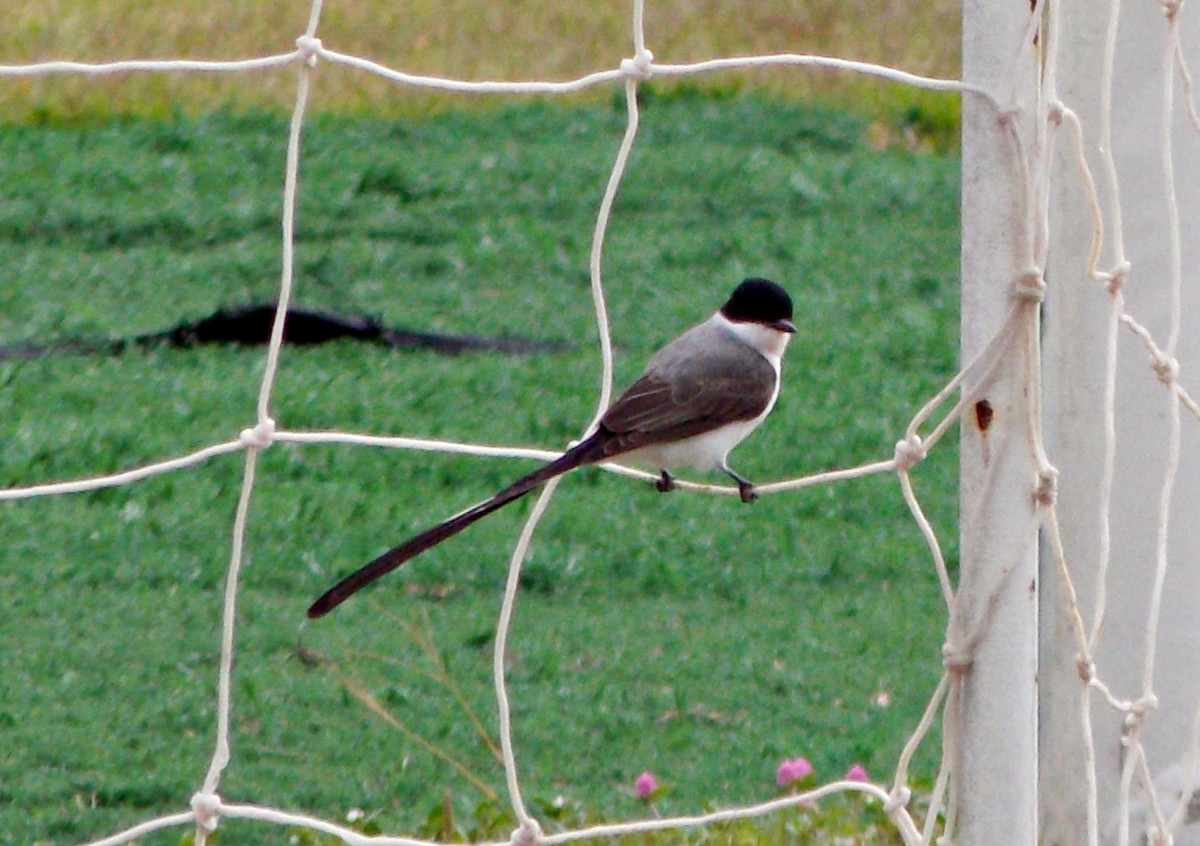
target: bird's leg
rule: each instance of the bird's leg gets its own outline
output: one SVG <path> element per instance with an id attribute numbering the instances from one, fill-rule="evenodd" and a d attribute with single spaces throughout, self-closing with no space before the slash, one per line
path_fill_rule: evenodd
<path id="1" fill-rule="evenodd" d="M 674 477 L 666 470 L 662 468 L 660 478 L 655 484 L 656 489 L 661 493 L 665 493 L 674 490 L 676 486 Z"/>
<path id="2" fill-rule="evenodd" d="M 756 493 L 754 484 L 744 478 L 727 466 L 722 465 L 720 469 L 736 481 L 738 488 L 741 501 L 748 504 L 757 500 L 758 494 Z"/>

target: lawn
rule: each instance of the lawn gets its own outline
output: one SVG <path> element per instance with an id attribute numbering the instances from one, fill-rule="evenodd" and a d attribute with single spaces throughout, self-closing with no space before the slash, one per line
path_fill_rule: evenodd
<path id="1" fill-rule="evenodd" d="M 734 498 L 657 493 L 649 486 L 589 469 L 565 479 L 532 544 L 510 643 L 508 674 L 522 784 L 533 806 L 563 797 L 593 820 L 646 814 L 630 790 L 643 769 L 670 784 L 657 805 L 667 814 L 771 798 L 779 761 L 804 754 L 829 781 L 857 762 L 885 781 L 939 676 L 944 611 L 929 556 L 891 475 L 768 497 L 747 508 Z M 348 342 L 285 350 L 271 412 L 281 427 L 411 435 L 554 448 L 577 436 L 593 414 L 600 365 L 586 270 L 592 223 L 625 119 L 620 106 L 529 103 L 400 120 L 318 116 L 305 126 L 297 230 L 297 301 L 423 331 L 520 337 L 563 344 L 559 350 L 523 355 L 390 350 Z M 657 346 L 706 316 L 744 275 L 768 275 L 792 290 L 801 327 L 787 355 L 781 398 L 770 420 L 733 454 L 741 473 L 763 482 L 889 457 L 910 416 L 953 372 L 957 361 L 958 161 L 954 155 L 875 149 L 854 114 L 755 96 L 710 97 L 678 92 L 647 97 L 641 133 L 615 208 L 603 264 L 621 387 Z M 250 518 L 234 677 L 233 754 L 220 794 L 338 819 L 360 807 L 387 831 L 413 831 L 447 796 L 461 817 L 503 784 L 502 771 L 469 714 L 495 735 L 491 650 L 507 558 L 528 505 L 518 505 L 476 526 L 317 623 L 303 626 L 304 609 L 332 580 L 417 530 L 484 497 L 530 467 L 530 463 L 356 447 L 274 445 L 262 455 Z M 0 843 L 69 843 L 107 834 L 154 814 L 185 809 L 212 751 L 220 597 L 243 458 L 236 454 L 121 489 L 0 504 Z M 161 120 L 115 119 L 0 130 L 0 345 L 153 332 L 228 305 L 270 299 L 277 289 L 285 119 L 242 111 Z M 253 422 L 263 349 L 220 346 L 0 361 L 0 486 L 10 487 L 126 469 L 228 439 Z M 914 471 L 915 485 L 955 560 L 956 444 L 947 442 Z M 269 826 L 229 824 L 231 843 L 283 843 L 287 834 Z M 932 778 L 937 739 L 917 759 L 917 778 Z M 364 705 L 363 690 L 413 733 L 408 735 Z M 445 749 L 471 778 L 413 738 Z M 178 831 L 142 842 L 176 843 Z"/>

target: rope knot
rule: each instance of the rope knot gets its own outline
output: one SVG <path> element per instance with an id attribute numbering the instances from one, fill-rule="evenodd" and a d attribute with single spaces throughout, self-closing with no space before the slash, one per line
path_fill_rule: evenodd
<path id="1" fill-rule="evenodd" d="M 1046 285 L 1042 269 L 1037 267 L 1033 267 L 1023 272 L 1013 283 L 1012 292 L 1013 296 L 1021 300 L 1029 302 L 1040 303 L 1044 300 Z"/>
<path id="2" fill-rule="evenodd" d="M 619 67 L 624 77 L 640 80 L 646 80 L 652 75 L 651 66 L 654 58 L 652 52 L 644 48 L 633 57 L 622 59 Z"/>
<path id="3" fill-rule="evenodd" d="M 926 457 L 926 451 L 919 435 L 913 434 L 898 441 L 895 446 L 894 460 L 898 472 L 907 472 L 917 463 Z"/>
<path id="4" fill-rule="evenodd" d="M 267 416 L 252 428 L 243 429 L 239 434 L 239 439 L 246 448 L 265 449 L 271 445 L 275 429 L 275 421 Z"/>
<path id="5" fill-rule="evenodd" d="M 531 818 L 527 818 L 523 820 L 518 828 L 514 830 L 510 838 L 510 846 L 536 846 L 541 842 L 542 834 L 541 828 L 537 822 Z"/>
<path id="6" fill-rule="evenodd" d="M 1183 5 L 1183 0 L 1160 0 L 1160 5 L 1165 18 L 1170 22 L 1174 22 Z"/>
<path id="7" fill-rule="evenodd" d="M 1055 503 L 1057 498 L 1057 490 L 1058 470 L 1052 466 L 1048 466 L 1039 471 L 1036 486 L 1034 492 L 1034 500 L 1037 506 L 1044 508 L 1052 507 Z"/>
<path id="8" fill-rule="evenodd" d="M 1066 108 L 1062 101 L 1056 100 L 1048 105 L 1047 114 L 1047 120 L 1049 124 L 1056 127 L 1060 125 L 1065 114 Z"/>
<path id="9" fill-rule="evenodd" d="M 1179 370 L 1179 363 L 1177 359 L 1165 353 L 1159 352 L 1154 357 L 1152 364 L 1153 370 L 1160 381 L 1165 385 L 1170 385 L 1176 380 Z"/>
<path id="10" fill-rule="evenodd" d="M 965 676 L 973 663 L 973 655 L 951 643 L 947 642 L 942 645 L 942 661 L 944 669 L 957 676 Z"/>
<path id="11" fill-rule="evenodd" d="M 298 50 L 298 59 L 310 68 L 314 68 L 323 49 L 321 40 L 312 36 L 306 35 L 302 35 L 296 39 L 296 46 Z"/>
<path id="12" fill-rule="evenodd" d="M 911 798 L 911 791 L 907 786 L 901 785 L 897 785 L 891 792 L 882 809 L 890 816 L 905 809 Z"/>
<path id="13" fill-rule="evenodd" d="M 1150 692 L 1130 703 L 1124 722 L 1127 733 L 1141 726 L 1147 715 L 1158 707 L 1158 700 L 1156 695 Z"/>
<path id="14" fill-rule="evenodd" d="M 191 805 L 197 826 L 210 833 L 217 829 L 220 817 L 221 799 L 216 793 L 197 792 L 192 796 Z"/>
<path id="15" fill-rule="evenodd" d="M 1088 656 L 1081 654 L 1076 656 L 1076 665 L 1079 676 L 1085 685 L 1091 685 L 1095 678 L 1095 664 Z"/>
<path id="16" fill-rule="evenodd" d="M 1106 273 L 1098 274 L 1099 278 L 1105 282 L 1106 289 L 1110 295 L 1115 296 L 1122 288 L 1131 270 L 1131 263 L 1128 261 L 1122 261 L 1111 270 Z"/>

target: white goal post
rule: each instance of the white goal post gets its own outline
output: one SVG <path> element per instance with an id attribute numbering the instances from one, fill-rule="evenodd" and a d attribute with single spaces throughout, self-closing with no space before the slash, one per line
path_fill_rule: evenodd
<path id="1" fill-rule="evenodd" d="M 1000 113 L 989 101 L 963 98 L 962 263 L 962 358 L 969 362 L 999 336 L 1008 334 L 1007 352 L 991 377 L 968 387 L 961 429 L 960 462 L 960 578 L 946 637 L 947 664 L 961 687 L 961 702 L 947 704 L 944 738 L 958 785 L 958 843 L 984 846 L 1003 830 L 1009 843 L 1035 843 L 1037 795 L 1036 762 L 1036 593 L 1028 589 L 1036 573 L 1036 548 L 1030 539 L 1038 518 L 1032 488 L 1036 470 L 1025 429 L 1031 425 L 1030 368 L 1037 366 L 1037 301 L 1014 295 L 1014 284 L 1033 263 L 1023 206 L 1030 181 L 1022 181 L 1021 158 L 1025 151 L 1014 147 L 1013 138 L 1028 136 L 1035 121 L 1020 112 Z M 963 79 L 998 94 L 1003 105 L 1017 86 L 1032 82 L 1033 50 L 1013 50 L 1028 28 L 1028 5 L 967 0 L 963 20 Z"/>
<path id="2" fill-rule="evenodd" d="M 1200 31 L 1180 2 L 1045 2 L 1001 4 L 969 0 L 964 9 L 964 80 L 986 86 L 1005 103 L 1009 150 L 988 129 L 994 117 L 969 102 L 964 104 L 964 349 L 977 342 L 973 328 L 1006 313 L 1002 295 L 1011 284 L 1045 302 L 1028 323 L 1041 339 L 1021 386 L 1027 400 L 1008 393 L 1004 368 L 988 386 L 994 416 L 986 439 L 968 414 L 963 425 L 963 588 L 977 571 L 1017 581 L 973 601 L 987 601 L 992 625 L 965 681 L 959 831 L 963 845 L 1002 842 L 1070 845 L 1200 843 L 1191 805 L 1200 714 L 1200 457 L 1195 427 L 1200 416 L 1188 391 L 1200 353 L 1200 295 L 1195 272 L 1200 214 L 1200 134 L 1186 58 L 1200 48 Z M 1038 546 L 1014 544 L 1010 534 L 1034 504 L 1042 513 Z M 993 497 L 978 524 L 970 519 L 970 504 L 982 485 Z M 970 711 L 970 690 L 984 686 L 982 711 Z M 1012 410 L 1028 416 L 1031 438 L 1025 438 Z M 1013 460 L 1021 467 L 1014 485 L 1002 483 Z M 988 437 L 1004 446 L 986 455 Z"/>

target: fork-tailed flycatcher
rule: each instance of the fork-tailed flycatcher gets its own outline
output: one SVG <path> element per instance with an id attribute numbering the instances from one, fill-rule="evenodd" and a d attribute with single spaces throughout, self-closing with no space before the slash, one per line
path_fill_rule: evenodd
<path id="1" fill-rule="evenodd" d="M 313 619 L 323 616 L 358 591 L 419 554 L 467 528 L 475 522 L 572 469 L 621 457 L 651 465 L 662 472 L 656 487 L 664 492 L 674 487 L 670 470 L 683 466 L 721 470 L 736 480 L 742 502 L 752 503 L 757 497 L 752 484 L 728 467 L 727 454 L 764 420 L 778 398 L 781 358 L 794 328 L 792 300 L 782 287 L 763 278 L 750 278 L 742 282 L 713 316 L 662 348 L 649 361 L 643 374 L 605 412 L 593 433 L 561 455 L 488 499 L 403 542 L 337 583 L 311 605 L 306 614 Z"/>

